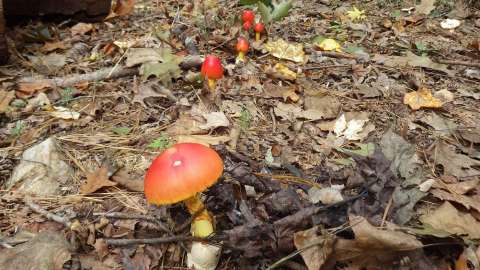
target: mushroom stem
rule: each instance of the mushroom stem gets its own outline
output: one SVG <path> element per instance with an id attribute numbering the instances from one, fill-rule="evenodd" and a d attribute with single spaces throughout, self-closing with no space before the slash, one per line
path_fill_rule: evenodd
<path id="1" fill-rule="evenodd" d="M 256 41 L 259 41 L 261 36 L 261 33 L 260 32 L 256 32 L 255 35 Z"/>
<path id="2" fill-rule="evenodd" d="M 245 60 L 245 52 L 239 51 L 238 54 L 236 61 L 237 63 L 240 62 L 244 62 Z"/>
<path id="3" fill-rule="evenodd" d="M 207 80 L 209 89 L 213 91 L 214 89 L 215 91 L 216 85 L 216 80 L 212 79 L 209 79 Z"/>
<path id="4" fill-rule="evenodd" d="M 214 232 L 213 223 L 213 219 L 209 212 L 205 208 L 203 203 L 197 194 L 184 201 L 184 203 L 191 215 L 197 214 L 194 220 L 193 218 L 191 231 L 193 236 L 198 237 L 203 237 L 201 238 L 207 237 Z"/>

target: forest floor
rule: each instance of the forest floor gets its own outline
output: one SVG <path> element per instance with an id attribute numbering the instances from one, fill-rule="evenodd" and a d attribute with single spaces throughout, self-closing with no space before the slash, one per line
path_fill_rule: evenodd
<path id="1" fill-rule="evenodd" d="M 39 264 L 51 269 L 187 269 L 186 252 L 191 244 L 188 212 L 181 203 L 167 206 L 148 205 L 143 192 L 143 178 L 153 159 L 169 146 L 181 142 L 196 142 L 212 146 L 224 159 L 224 174 L 218 182 L 202 194 L 207 208 L 214 217 L 216 234 L 204 241 L 223 246 L 218 269 L 480 269 L 480 9 L 449 0 L 401 1 L 387 0 L 361 1 L 296 0 L 284 18 L 268 23 L 260 41 L 243 29 L 240 18 L 246 8 L 254 9 L 258 21 L 276 13 L 261 13 L 255 5 L 247 7 L 232 1 L 137 1 L 132 11 L 127 0 L 112 19 L 94 23 L 31 21 L 12 26 L 7 32 L 11 54 L 10 64 L 0 68 L 0 269 L 36 269 Z M 215 91 L 209 91 L 200 75 L 200 66 L 207 53 L 221 58 L 225 72 Z M 236 63 L 235 43 L 240 35 L 251 40 L 245 62 Z M 447 18 L 459 20 L 460 26 L 448 30 L 448 23 Z"/>

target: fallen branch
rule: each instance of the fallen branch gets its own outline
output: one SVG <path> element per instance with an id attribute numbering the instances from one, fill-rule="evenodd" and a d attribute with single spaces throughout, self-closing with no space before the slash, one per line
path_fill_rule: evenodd
<path id="1" fill-rule="evenodd" d="M 173 232 L 169 229 L 161 222 L 157 219 L 153 217 L 144 215 L 137 214 L 133 214 L 118 212 L 111 212 L 109 213 L 94 213 L 93 216 L 102 216 L 108 218 L 126 219 L 141 220 L 149 222 L 158 225 L 159 228 L 164 231 L 173 236 Z"/>
<path id="2" fill-rule="evenodd" d="M 136 75 L 139 73 L 139 69 L 136 67 L 130 68 L 118 66 L 116 67 L 111 67 L 98 70 L 93 72 L 82 74 L 75 74 L 68 76 L 64 76 L 51 78 L 47 79 L 42 79 L 29 77 L 19 78 L 18 85 L 22 88 L 29 88 L 28 85 L 34 84 L 36 85 L 41 84 L 47 87 L 57 87 L 64 88 L 73 86 L 82 82 L 95 81 L 100 81 L 104 80 Z M 200 66 L 203 60 L 200 56 L 186 56 L 179 66 L 183 69 L 188 69 Z"/>
<path id="3" fill-rule="evenodd" d="M 191 236 L 173 236 L 171 237 L 154 238 L 140 239 L 104 239 L 107 245 L 118 246 L 134 245 L 145 244 L 158 244 L 176 242 L 181 242 L 185 241 L 196 240 L 196 238 Z"/>
<path id="4" fill-rule="evenodd" d="M 35 212 L 39 214 L 40 214 L 48 219 L 64 225 L 66 227 L 70 229 L 72 226 L 72 222 L 68 219 L 64 217 L 54 214 L 44 209 L 39 205 L 33 202 L 30 197 L 26 196 L 24 200 L 25 200 L 26 205 L 30 208 Z"/>
<path id="5" fill-rule="evenodd" d="M 466 61 L 448 60 L 438 60 L 437 62 L 441 64 L 454 65 L 459 65 L 464 66 L 475 67 L 480 68 L 480 62 L 470 62 Z"/>

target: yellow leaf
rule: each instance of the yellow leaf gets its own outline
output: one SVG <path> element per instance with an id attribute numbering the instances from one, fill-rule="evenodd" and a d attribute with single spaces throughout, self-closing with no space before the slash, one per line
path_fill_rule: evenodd
<path id="1" fill-rule="evenodd" d="M 341 48 L 340 44 L 333 39 L 328 38 L 323 40 L 318 44 L 318 46 L 319 48 L 325 51 L 335 51 L 340 52 L 342 51 Z"/>
<path id="2" fill-rule="evenodd" d="M 300 63 L 305 62 L 305 54 L 303 50 L 303 44 L 297 44 L 289 43 L 281 39 L 274 41 L 270 41 L 265 44 L 265 49 L 269 52 L 275 57 L 281 59 L 285 59 Z"/>
<path id="3" fill-rule="evenodd" d="M 276 78 L 287 80 L 292 80 L 292 81 L 296 80 L 297 76 L 297 74 L 286 66 L 280 63 L 277 63 L 273 68 L 269 66 L 268 68 L 267 66 L 266 73 L 267 73 Z"/>
<path id="4" fill-rule="evenodd" d="M 347 15 L 352 21 L 361 20 L 365 19 L 367 17 L 364 15 L 365 11 L 364 10 L 360 10 L 355 7 L 353 7 L 353 9 L 349 11 L 347 11 Z"/>
<path id="5" fill-rule="evenodd" d="M 419 90 L 405 94 L 404 99 L 404 104 L 408 105 L 410 106 L 412 110 L 417 110 L 421 108 L 440 108 L 443 104 L 443 102 L 437 98 L 435 98 L 432 94 L 430 90 L 422 86 Z"/>

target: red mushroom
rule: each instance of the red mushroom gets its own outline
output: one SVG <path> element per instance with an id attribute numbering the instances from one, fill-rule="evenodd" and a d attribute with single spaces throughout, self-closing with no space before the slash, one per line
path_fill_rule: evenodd
<path id="1" fill-rule="evenodd" d="M 221 79 L 223 76 L 224 70 L 221 62 L 219 58 L 215 56 L 211 55 L 208 55 L 205 59 L 202 65 L 201 70 L 201 74 L 206 78 L 208 82 L 208 86 L 211 91 L 214 91 L 216 86 L 216 80 Z"/>
<path id="2" fill-rule="evenodd" d="M 218 179 L 223 173 L 223 162 L 217 152 L 210 148 L 201 144 L 193 143 L 179 143 L 166 150 L 155 159 L 149 168 L 145 176 L 144 183 L 144 191 L 146 198 L 149 203 L 158 205 L 171 204 L 183 201 L 189 211 L 192 215 L 201 211 L 192 222 L 192 231 L 194 236 L 201 237 L 205 237 L 213 233 L 213 221 L 211 215 L 205 210 L 204 205 L 197 195 L 199 193 L 216 183 Z"/>
<path id="3" fill-rule="evenodd" d="M 245 61 L 245 55 L 248 51 L 249 47 L 249 43 L 248 40 L 242 37 L 239 37 L 236 45 L 236 49 L 238 53 L 237 60 L 237 62 L 244 61 Z"/>
<path id="4" fill-rule="evenodd" d="M 253 11 L 248 9 L 246 10 L 244 10 L 242 15 L 242 19 L 243 23 L 247 22 L 247 21 L 251 23 L 252 24 L 253 24 L 255 17 L 255 15 Z"/>
<path id="5" fill-rule="evenodd" d="M 260 39 L 261 33 L 264 32 L 265 28 L 264 24 L 260 22 L 259 22 L 255 24 L 254 29 L 255 33 L 256 41 L 259 41 Z"/>
<path id="6" fill-rule="evenodd" d="M 246 21 L 245 23 L 244 21 L 243 27 L 246 32 L 249 32 L 252 26 L 252 23 L 250 21 Z"/>

